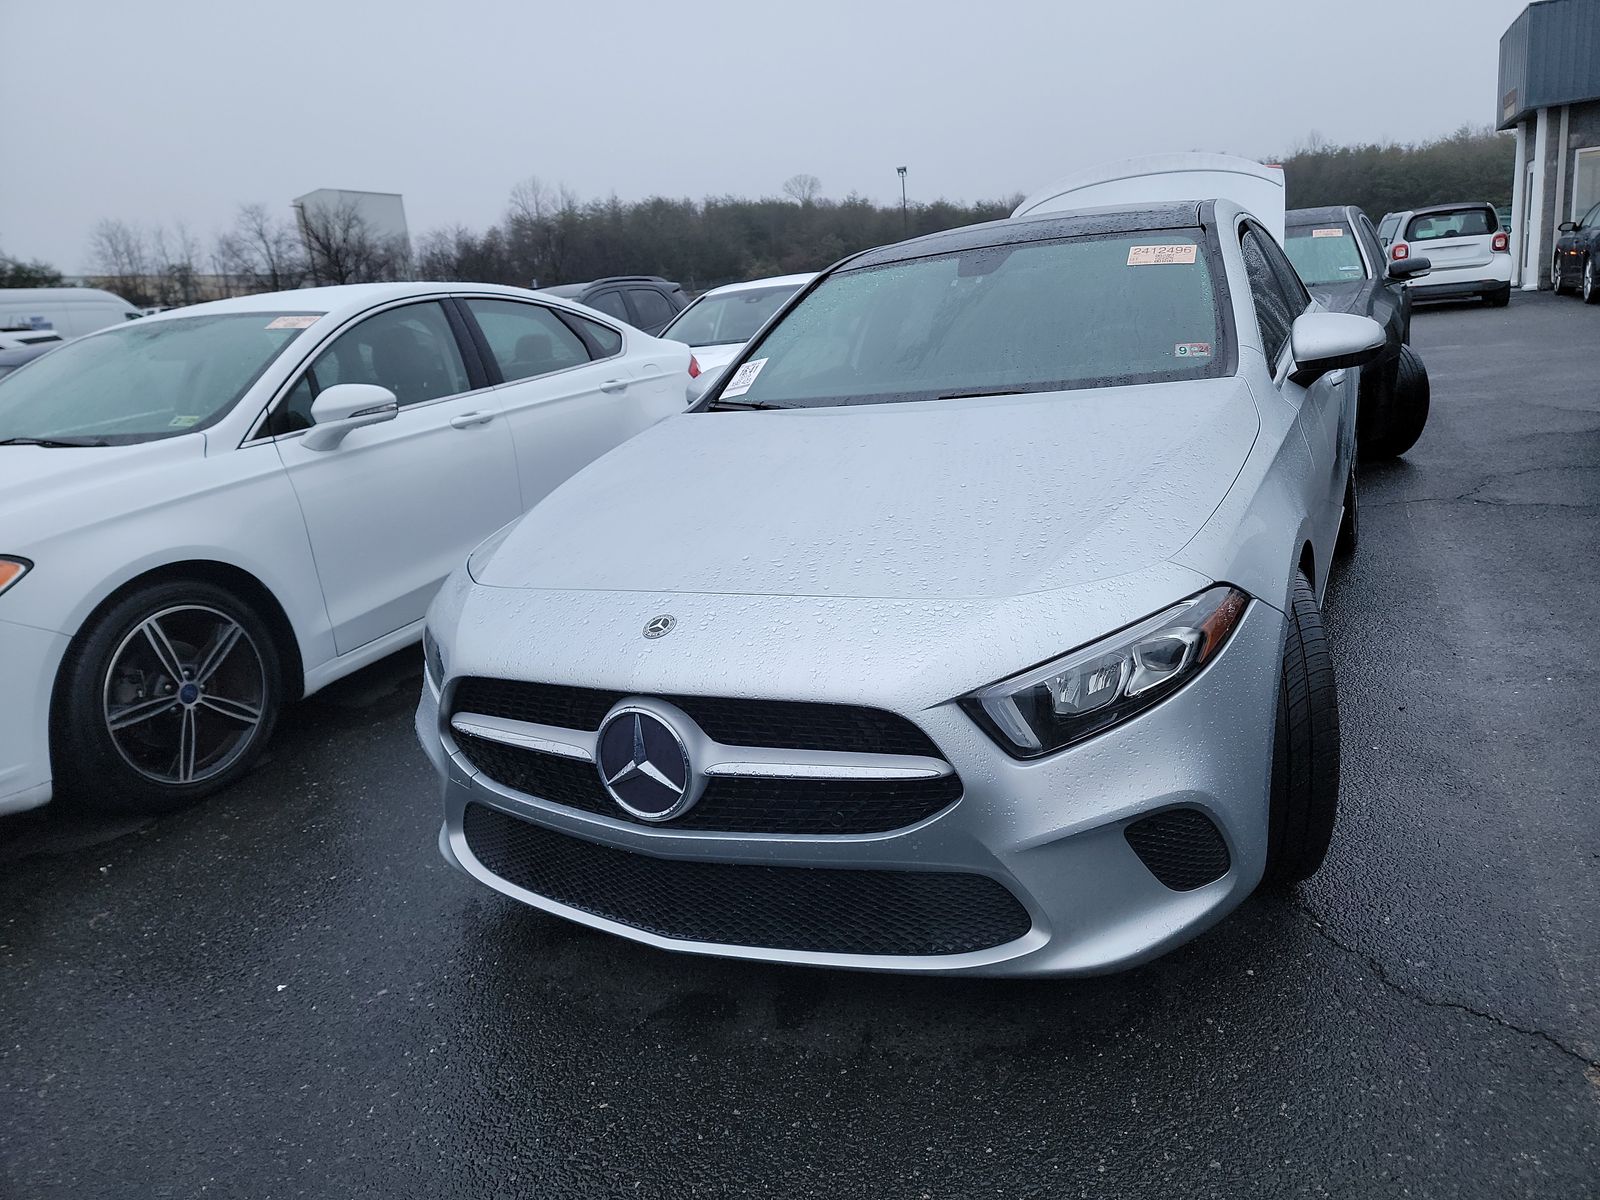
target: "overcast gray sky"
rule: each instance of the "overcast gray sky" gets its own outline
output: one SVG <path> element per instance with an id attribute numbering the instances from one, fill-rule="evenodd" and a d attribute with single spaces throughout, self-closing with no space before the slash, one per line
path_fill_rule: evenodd
<path id="1" fill-rule="evenodd" d="M 499 218 L 512 185 L 533 174 L 585 197 L 775 195 L 795 172 L 818 175 L 825 195 L 899 199 L 895 166 L 908 165 L 911 197 L 971 200 L 1029 190 L 1068 170 L 1128 154 L 1203 148 L 1258 157 L 1284 153 L 1314 129 L 1331 141 L 1422 140 L 1495 115 L 1498 39 L 1524 0 L 1209 0 L 945 2 L 693 0 L 548 3 L 532 0 L 322 0 L 281 5 L 218 0 L 1 0 L 0 251 L 87 270 L 89 230 L 103 216 L 145 224 L 185 221 L 207 246 L 241 202 L 264 202 L 286 213 L 290 198 L 319 187 L 402 192 L 412 235 L 455 222 L 479 228 Z"/>

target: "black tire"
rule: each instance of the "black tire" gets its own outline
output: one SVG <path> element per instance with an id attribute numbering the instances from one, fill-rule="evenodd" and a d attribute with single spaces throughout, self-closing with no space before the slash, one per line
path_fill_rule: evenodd
<path id="1" fill-rule="evenodd" d="M 1370 459 L 1385 459 L 1397 457 L 1415 445 L 1427 422 L 1431 398 L 1430 383 L 1425 364 L 1410 346 L 1401 346 L 1393 383 L 1365 428 L 1360 429 L 1363 451 Z"/>
<path id="2" fill-rule="evenodd" d="M 1484 294 L 1483 298 L 1488 306 L 1495 307 L 1504 307 L 1509 304 L 1511 293 L 1510 285 L 1508 284 L 1503 287 Z"/>
<path id="3" fill-rule="evenodd" d="M 1551 268 L 1552 288 L 1555 295 L 1562 295 L 1566 291 L 1567 285 L 1564 276 L 1562 260 L 1563 256 L 1558 252 L 1553 254 Z"/>
<path id="4" fill-rule="evenodd" d="M 283 698 L 281 658 L 269 628 L 250 606 L 222 587 L 199 580 L 178 580 L 138 588 L 95 615 L 73 641 L 58 676 L 52 707 L 52 760 L 57 794 L 79 806 L 118 813 L 151 813 L 175 810 L 231 784 L 250 769 L 271 735 Z M 163 667 L 172 662 L 180 678 Z M 113 733 L 114 718 L 125 722 Z"/>
<path id="5" fill-rule="evenodd" d="M 1359 505 L 1357 467 L 1358 458 L 1353 458 L 1347 480 L 1343 504 L 1344 512 L 1335 547 L 1335 555 L 1347 558 L 1354 554 L 1358 546 L 1359 538 Z"/>
<path id="6" fill-rule="evenodd" d="M 1584 302 L 1590 304 L 1600 304 L 1600 272 L 1596 271 L 1595 257 L 1591 254 L 1586 258 L 1581 286 L 1581 296 Z"/>
<path id="7" fill-rule="evenodd" d="M 1310 877 L 1320 868 L 1329 847 L 1336 818 L 1339 787 L 1340 735 L 1336 682 L 1321 615 L 1313 589 L 1304 574 L 1297 574 L 1289 608 L 1288 626 L 1284 643 L 1274 738 L 1267 857 L 1263 882 L 1268 885 L 1287 885 Z"/>

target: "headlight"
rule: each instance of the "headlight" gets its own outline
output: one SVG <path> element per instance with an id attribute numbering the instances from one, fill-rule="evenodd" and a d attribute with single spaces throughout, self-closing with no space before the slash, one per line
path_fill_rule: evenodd
<path id="1" fill-rule="evenodd" d="M 24 576 L 32 568 L 32 563 L 28 560 L 0 555 L 0 593 L 3 593 Z"/>
<path id="2" fill-rule="evenodd" d="M 428 682 L 436 693 L 441 691 L 446 674 L 444 657 L 440 648 L 431 631 L 425 628 L 423 636 L 423 644 L 425 667 Z"/>
<path id="3" fill-rule="evenodd" d="M 1051 662 L 977 692 L 960 702 L 1013 756 L 1036 758 L 1096 735 L 1163 700 L 1196 675 L 1223 647 L 1245 610 L 1249 597 L 1235 588 L 1221 584 L 1163 612 Z"/>
<path id="4" fill-rule="evenodd" d="M 491 557 L 513 530 L 521 517 L 508 523 L 490 535 L 469 554 L 466 564 L 469 576 L 476 582 Z"/>

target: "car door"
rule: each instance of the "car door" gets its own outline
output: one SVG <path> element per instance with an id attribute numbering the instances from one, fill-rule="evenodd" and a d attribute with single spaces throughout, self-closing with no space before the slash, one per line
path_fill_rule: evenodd
<path id="1" fill-rule="evenodd" d="M 273 416 L 277 447 L 300 504 L 323 592 L 337 652 L 342 655 L 421 620 L 440 583 L 482 539 L 523 511 L 510 431 L 471 344 L 455 326 L 439 300 L 392 305 L 339 332 L 300 375 Z M 395 393 L 401 407 L 394 419 L 353 431 L 333 450 L 308 450 L 297 432 L 310 426 L 310 406 L 322 388 L 350 382 L 377 384 Z"/>
<path id="2" fill-rule="evenodd" d="M 661 367 L 650 358 L 627 355 L 623 331 L 559 308 L 517 299 L 464 295 L 457 300 L 478 342 L 481 355 L 495 381 L 495 397 L 509 427 L 519 469 L 522 505 L 526 510 L 583 466 L 657 421 L 685 407 L 687 377 L 675 400 L 660 385 Z"/>
<path id="3" fill-rule="evenodd" d="M 1305 497 L 1320 560 L 1330 556 L 1343 509 L 1344 488 L 1354 449 L 1354 397 L 1356 382 L 1352 371 L 1331 371 L 1304 388 L 1288 379 L 1293 321 L 1310 306 L 1310 300 L 1287 258 L 1273 238 L 1254 222 L 1246 222 L 1240 230 L 1240 245 L 1263 342 L 1277 391 L 1296 411 L 1296 422 L 1311 454 L 1314 480 Z M 1319 578 L 1324 577 L 1325 561 L 1319 565 Z"/>

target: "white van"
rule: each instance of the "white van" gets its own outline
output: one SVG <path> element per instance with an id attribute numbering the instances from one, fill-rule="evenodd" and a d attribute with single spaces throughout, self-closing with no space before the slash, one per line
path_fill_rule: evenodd
<path id="1" fill-rule="evenodd" d="M 0 328 L 50 328 L 65 338 L 74 338 L 142 316 L 139 310 L 115 294 L 94 288 L 60 287 L 56 288 L 0 289 Z"/>

